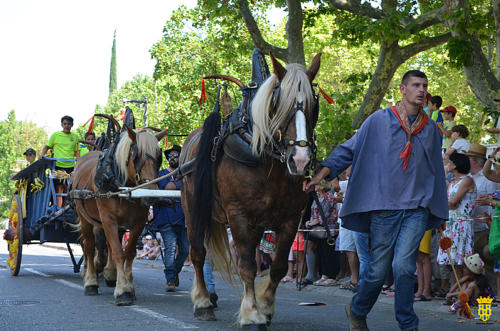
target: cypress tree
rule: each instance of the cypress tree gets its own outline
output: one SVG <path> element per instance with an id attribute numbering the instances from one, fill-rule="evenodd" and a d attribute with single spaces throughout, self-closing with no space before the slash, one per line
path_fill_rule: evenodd
<path id="1" fill-rule="evenodd" d="M 110 68 L 109 89 L 109 93 L 108 98 L 111 94 L 111 93 L 117 89 L 117 78 L 116 57 L 116 30 L 115 28 L 112 47 L 112 51 Z"/>

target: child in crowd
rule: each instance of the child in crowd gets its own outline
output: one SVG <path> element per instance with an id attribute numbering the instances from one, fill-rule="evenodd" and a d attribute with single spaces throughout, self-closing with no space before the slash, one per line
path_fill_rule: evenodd
<path id="1" fill-rule="evenodd" d="M 155 239 L 154 241 L 151 235 L 148 235 L 143 238 L 143 248 L 142 252 L 137 255 L 137 259 L 144 259 L 142 258 L 148 259 L 152 259 L 156 258 L 157 254 L 159 251 L 159 246 L 157 241 L 155 245 Z"/>
<path id="2" fill-rule="evenodd" d="M 443 138 L 442 145 L 443 156 L 451 143 L 452 128 L 456 126 L 455 117 L 457 113 L 457 109 L 452 105 L 445 107 L 442 111 L 445 122 L 441 123 L 437 123 L 437 126 Z"/>
<path id="3" fill-rule="evenodd" d="M 469 299 L 469 305 L 473 306 L 477 304 L 476 299 L 481 296 L 491 296 L 492 291 L 488 284 L 488 280 L 483 274 L 484 263 L 477 252 L 475 255 L 468 256 L 464 259 L 465 265 L 463 275 L 459 280 L 462 291 L 468 295 Z M 450 289 L 450 290 L 446 296 L 445 304 L 451 304 L 449 311 L 454 312 L 461 309 L 461 303 L 458 299 L 458 296 L 461 291 L 456 282 Z"/>
<path id="4" fill-rule="evenodd" d="M 443 160 L 445 165 L 447 165 L 449 161 L 450 156 L 455 152 L 459 153 L 464 154 L 469 151 L 470 143 L 465 139 L 469 136 L 469 131 L 466 126 L 462 125 L 457 125 L 452 128 L 451 142 L 449 147 L 444 155 Z"/>

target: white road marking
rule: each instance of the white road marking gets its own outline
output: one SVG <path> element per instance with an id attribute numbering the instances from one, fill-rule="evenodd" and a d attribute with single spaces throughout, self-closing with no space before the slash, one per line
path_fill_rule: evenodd
<path id="1" fill-rule="evenodd" d="M 65 285 L 72 288 L 73 288 L 84 291 L 83 290 L 83 286 L 79 285 L 76 284 L 66 280 L 60 279 L 54 279 L 55 281 Z"/>
<path id="2" fill-rule="evenodd" d="M 55 281 L 65 285 L 69 287 L 74 288 L 79 290 L 83 290 L 83 286 L 78 285 L 69 281 L 61 279 L 52 279 Z M 24 268 L 23 270 L 45 277 L 52 277 L 49 275 L 31 268 Z"/>
<path id="3" fill-rule="evenodd" d="M 50 275 L 44 273 L 30 268 L 26 268 L 22 269 L 32 273 L 45 277 L 50 277 Z"/>
<path id="4" fill-rule="evenodd" d="M 135 311 L 139 312 L 148 316 L 162 321 L 172 325 L 176 327 L 176 328 L 187 329 L 195 329 L 200 328 L 196 326 L 191 324 L 185 323 L 176 319 L 166 316 L 151 310 L 147 308 L 144 308 L 136 306 L 130 306 L 129 308 Z"/>
<path id="5" fill-rule="evenodd" d="M 181 321 L 171 317 L 158 313 L 147 308 L 135 306 L 128 307 L 135 311 L 139 312 L 148 316 L 162 321 L 181 329 L 197 329 L 200 327 L 191 324 L 185 323 Z M 80 290 L 83 290 L 83 286 L 76 284 L 66 280 L 60 279 L 53 279 L 53 280 L 62 284 L 66 286 Z M 51 276 L 42 272 L 29 268 L 24 268 L 23 270 L 45 277 L 51 277 Z"/>

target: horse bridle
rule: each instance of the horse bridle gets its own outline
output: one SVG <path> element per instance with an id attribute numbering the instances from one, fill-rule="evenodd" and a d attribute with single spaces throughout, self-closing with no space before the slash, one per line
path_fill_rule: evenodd
<path id="1" fill-rule="evenodd" d="M 162 163 L 162 153 L 160 149 L 160 156 L 157 158 L 153 156 L 148 153 L 144 153 L 145 156 L 141 159 L 139 159 L 139 153 L 137 143 L 136 141 L 133 141 L 130 146 L 129 157 L 127 160 L 127 166 L 131 157 L 134 165 L 135 175 L 136 184 L 142 184 L 153 179 L 141 179 L 140 174 L 147 160 L 150 159 L 153 161 L 158 171 Z"/>
<path id="2" fill-rule="evenodd" d="M 312 123 L 306 116 L 306 122 L 307 130 L 312 134 L 307 141 L 303 140 L 296 141 L 295 139 L 283 137 L 283 135 L 287 130 L 293 118 L 294 118 L 298 111 L 302 111 L 305 116 L 304 106 L 304 102 L 295 100 L 294 103 L 294 107 L 287 117 L 284 123 L 277 130 L 277 138 L 271 140 L 273 148 L 267 153 L 271 156 L 277 159 L 283 164 L 286 160 L 286 148 L 290 146 L 310 147 L 313 157 L 313 162 L 316 158 L 317 147 L 315 142 L 316 138 L 314 129 L 316 125 L 319 114 L 319 103 L 318 96 L 311 87 L 313 94 L 314 105 Z M 275 114 L 279 99 L 280 93 L 280 82 L 277 82 L 274 87 L 273 94 L 273 113 Z"/>

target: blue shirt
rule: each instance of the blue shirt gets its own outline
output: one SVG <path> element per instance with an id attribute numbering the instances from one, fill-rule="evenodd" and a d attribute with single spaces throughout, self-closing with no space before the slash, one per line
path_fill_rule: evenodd
<path id="1" fill-rule="evenodd" d="M 174 198 L 171 200 L 175 201 L 175 205 L 173 207 L 159 206 L 155 205 L 153 209 L 154 217 L 154 225 L 158 227 L 169 224 L 172 225 L 174 224 L 185 225 L 185 218 L 182 210 L 181 203 L 179 198 Z M 169 182 L 174 182 L 178 191 L 180 188 L 180 181 L 175 181 L 172 177 L 168 177 L 158 182 L 158 188 L 164 190 Z M 163 169 L 159 171 L 158 176 L 159 177 L 163 176 L 169 173 L 168 169 Z"/>
<path id="2" fill-rule="evenodd" d="M 376 112 L 369 116 L 354 136 L 350 139 L 336 148 L 322 165 L 330 169 L 330 175 L 325 179 L 332 180 L 352 164 L 351 175 L 340 214 L 345 228 L 360 232 L 369 232 L 371 212 L 379 210 L 394 210 L 415 209 L 419 207 L 427 208 L 430 214 L 427 229 L 433 228 L 437 226 L 448 218 L 448 203 L 443 164 L 439 142 L 441 137 L 434 121 L 429 121 L 422 131 L 411 137 L 413 145 L 410 159 L 407 168 L 403 171 L 403 164 L 404 158 L 398 158 L 406 143 L 406 134 L 395 115 L 387 108 Z M 417 116 L 409 117 L 411 123 Z"/>

